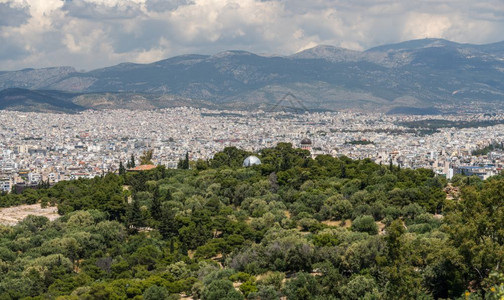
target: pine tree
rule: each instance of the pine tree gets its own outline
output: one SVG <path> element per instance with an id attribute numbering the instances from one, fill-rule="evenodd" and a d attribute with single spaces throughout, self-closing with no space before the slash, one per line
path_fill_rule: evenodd
<path id="1" fill-rule="evenodd" d="M 130 227 L 135 227 L 133 228 L 137 229 L 146 225 L 145 224 L 142 212 L 138 200 L 134 199 L 129 213 L 128 220 L 128 222 Z"/>
<path id="2" fill-rule="evenodd" d="M 162 215 L 161 208 L 161 198 L 159 193 L 159 189 L 157 186 L 154 192 L 153 197 L 153 198 L 150 210 L 152 218 L 157 221 L 161 220 Z"/>
<path id="3" fill-rule="evenodd" d="M 164 208 L 161 212 L 161 222 L 159 226 L 159 231 L 162 236 L 166 239 L 175 237 L 177 235 L 178 231 L 177 224 L 175 218 L 175 213 L 172 209 L 168 208 Z"/>

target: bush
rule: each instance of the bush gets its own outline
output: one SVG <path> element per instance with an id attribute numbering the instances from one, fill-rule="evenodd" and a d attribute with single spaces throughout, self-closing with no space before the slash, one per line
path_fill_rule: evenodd
<path id="1" fill-rule="evenodd" d="M 244 299 L 243 295 L 239 292 L 235 290 L 231 281 L 227 280 L 217 280 L 210 283 L 202 292 L 202 300 L 240 300 Z"/>
<path id="2" fill-rule="evenodd" d="M 308 273 L 298 273 L 295 278 L 287 282 L 284 291 L 285 294 L 289 300 L 302 300 L 311 299 L 317 295 L 318 295 L 319 291 L 318 285 L 316 279 Z"/>
<path id="3" fill-rule="evenodd" d="M 352 230 L 354 231 L 361 232 L 365 232 L 371 235 L 375 235 L 378 234 L 378 227 L 375 222 L 373 217 L 371 216 L 360 216 L 362 217 L 358 217 L 353 221 L 352 226 Z"/>
<path id="4" fill-rule="evenodd" d="M 164 287 L 160 287 L 156 285 L 153 285 L 146 289 L 143 294 L 143 299 L 146 300 L 163 300 L 168 299 L 169 295 L 168 290 Z"/>

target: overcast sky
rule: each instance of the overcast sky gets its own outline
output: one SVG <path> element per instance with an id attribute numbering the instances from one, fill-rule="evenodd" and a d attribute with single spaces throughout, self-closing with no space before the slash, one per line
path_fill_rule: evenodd
<path id="1" fill-rule="evenodd" d="M 473 43 L 490 43 L 504 40 L 504 0 L 235 0 L 15 0 L 0 0 L 0 70 L 12 70 L 30 67 L 67 66 L 88 70 L 128 61 L 146 63 L 182 54 L 213 54 L 225 50 L 245 50 L 261 54 L 290 54 L 321 44 L 332 45 L 357 50 L 364 50 L 377 45 L 422 38 L 443 38 L 458 42 Z"/>

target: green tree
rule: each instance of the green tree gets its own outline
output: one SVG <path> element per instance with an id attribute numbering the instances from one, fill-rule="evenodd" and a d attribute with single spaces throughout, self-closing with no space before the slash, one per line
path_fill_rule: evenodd
<path id="1" fill-rule="evenodd" d="M 417 299 L 422 295 L 426 294 L 421 284 L 422 277 L 409 262 L 411 254 L 408 254 L 408 250 L 405 244 L 404 237 L 405 229 L 402 220 L 395 220 L 387 227 L 385 239 L 387 244 L 387 254 L 386 266 L 383 267 L 385 277 L 388 279 L 385 288 L 385 298 L 392 299 Z"/>
<path id="2" fill-rule="evenodd" d="M 186 152 L 185 157 L 184 159 L 179 160 L 177 167 L 179 169 L 189 169 L 190 164 L 189 159 L 189 154 L 190 153 Z"/>
<path id="3" fill-rule="evenodd" d="M 161 206 L 161 198 L 159 190 L 159 187 L 156 187 L 153 194 L 152 202 L 150 208 L 151 217 L 155 220 L 158 221 L 160 221 L 162 215 Z"/>
<path id="4" fill-rule="evenodd" d="M 163 238 L 166 239 L 171 239 L 175 237 L 178 233 L 178 223 L 175 218 L 175 211 L 169 207 L 163 206 L 161 210 L 160 222 L 159 227 L 159 231 Z"/>
<path id="5" fill-rule="evenodd" d="M 207 161 L 200 159 L 198 159 L 195 166 L 198 171 L 199 169 L 199 171 L 208 169 L 209 166 Z"/>
<path id="6" fill-rule="evenodd" d="M 314 299 L 319 293 L 319 287 L 317 282 L 315 278 L 309 274 L 301 272 L 302 273 L 297 273 L 296 277 L 287 282 L 284 289 L 284 293 L 287 297 L 287 299 L 292 300 L 305 300 Z"/>
<path id="7" fill-rule="evenodd" d="M 378 292 L 377 285 L 374 279 L 370 276 L 356 275 L 345 285 L 341 292 L 344 299 L 378 299 Z"/>
<path id="8" fill-rule="evenodd" d="M 104 210 L 109 214 L 109 218 L 112 220 L 116 220 L 121 221 L 125 216 L 127 208 L 127 203 L 123 196 L 117 195 L 112 195 L 114 196 L 111 196 L 109 202 L 108 200 L 104 206 Z"/>
<path id="9" fill-rule="evenodd" d="M 216 153 L 210 161 L 210 166 L 213 168 L 227 167 L 236 168 L 242 167 L 243 162 L 245 158 L 251 155 L 252 153 L 239 149 L 235 147 L 226 147 L 220 152 Z"/>
<path id="10" fill-rule="evenodd" d="M 482 282 L 494 271 L 498 271 L 499 266 L 504 265 L 504 229 L 504 179 L 486 180 L 480 188 L 473 186 L 462 187 L 460 201 L 455 204 L 457 206 L 451 212 L 447 214 L 445 221 L 448 226 L 443 226 L 443 230 L 449 233 L 452 241 L 459 252 L 464 258 L 465 262 L 470 268 L 470 278 L 475 281 L 476 286 L 481 287 Z"/>
<path id="11" fill-rule="evenodd" d="M 280 294 L 273 286 L 269 285 L 262 285 L 257 287 L 258 291 L 256 292 L 250 293 L 247 298 L 247 299 L 260 300 L 274 300 L 281 299 Z"/>
<path id="12" fill-rule="evenodd" d="M 119 175 L 123 175 L 126 174 L 126 169 L 123 164 L 121 160 L 120 162 L 118 171 Z"/>
<path id="13" fill-rule="evenodd" d="M 137 229 L 145 226 L 145 220 L 140 207 L 139 201 L 136 199 L 134 199 L 132 204 L 130 206 L 129 214 L 128 219 L 128 223 L 130 227 L 130 228 L 134 228 Z"/>
<path id="14" fill-rule="evenodd" d="M 131 168 L 132 168 L 136 167 L 135 158 L 133 154 L 131 154 L 130 162 L 131 166 Z"/>
<path id="15" fill-rule="evenodd" d="M 352 223 L 352 230 L 355 231 L 361 232 L 365 232 L 371 235 L 376 235 L 378 232 L 378 227 L 375 222 L 373 217 L 371 216 L 360 216 L 355 219 Z"/>
<path id="16" fill-rule="evenodd" d="M 243 295 L 239 292 L 234 289 L 232 282 L 228 280 L 224 280 L 220 279 L 221 280 L 216 280 L 212 281 L 209 285 L 205 287 L 202 293 L 202 300 L 240 300 L 244 299 Z"/>
<path id="17" fill-rule="evenodd" d="M 164 287 L 156 286 L 158 285 L 153 285 L 146 289 L 143 294 L 143 299 L 146 300 L 164 300 L 169 299 L 169 294 L 168 290 Z"/>

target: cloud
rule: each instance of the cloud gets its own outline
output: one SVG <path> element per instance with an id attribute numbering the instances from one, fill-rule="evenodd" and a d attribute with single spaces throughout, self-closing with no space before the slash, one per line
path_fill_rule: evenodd
<path id="1" fill-rule="evenodd" d="M 98 22 L 113 19 L 131 19 L 137 17 L 142 14 L 141 7 L 142 1 L 119 1 L 111 0 L 107 1 L 71 0 L 65 0 L 64 4 L 61 8 L 62 11 L 66 12 L 67 16 L 76 18 L 94 20 Z"/>
<path id="2" fill-rule="evenodd" d="M 30 16 L 26 7 L 16 6 L 15 3 L 0 3 L 0 26 L 19 26 L 25 23 Z"/>
<path id="3" fill-rule="evenodd" d="M 180 7 L 194 4 L 194 2 L 190 0 L 147 0 L 145 4 L 146 4 L 146 8 L 150 11 L 157 12 L 171 11 L 175 10 Z"/>
<path id="4" fill-rule="evenodd" d="M 13 43 L 11 43 L 2 38 L 0 38 L 0 61 L 7 60 L 17 60 L 27 56 L 30 53 L 21 46 Z"/>
<path id="5" fill-rule="evenodd" d="M 269 54 L 289 54 L 319 44 L 328 44 L 358 50 L 362 50 L 383 44 L 428 37 L 439 37 L 459 42 L 478 43 L 488 43 L 504 40 L 504 7 L 501 0 L 413 0 L 409 1 L 391 0 L 168 0 L 0 0 L 0 70 L 66 65 L 74 66 L 80 69 L 92 69 L 127 61 L 136 62 L 148 62 L 176 55 L 189 53 L 212 54 L 225 50 L 236 49 Z"/>

